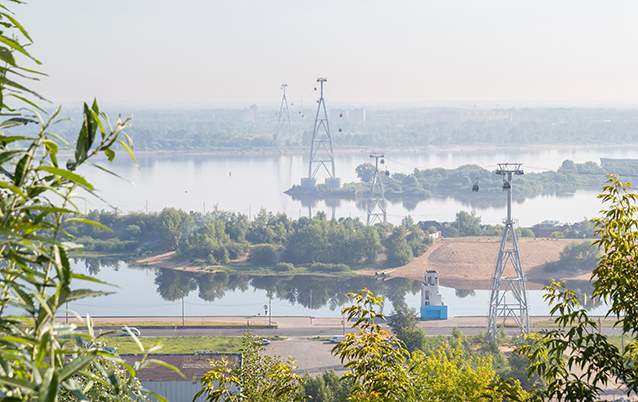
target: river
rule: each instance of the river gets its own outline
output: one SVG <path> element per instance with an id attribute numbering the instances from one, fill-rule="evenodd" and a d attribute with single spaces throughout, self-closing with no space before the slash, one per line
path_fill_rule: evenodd
<path id="1" fill-rule="evenodd" d="M 337 281 L 304 277 L 274 278 L 249 278 L 231 275 L 224 276 L 190 277 L 186 274 L 130 267 L 121 262 L 94 269 L 99 277 L 118 286 L 115 294 L 99 299 L 91 299 L 72 304 L 71 308 L 81 314 L 104 315 L 180 315 L 183 296 L 186 315 L 254 315 L 261 313 L 270 296 L 274 315 L 297 315 L 332 316 L 339 315 L 339 307 L 346 302 L 345 293 L 365 286 L 374 288 L 392 299 L 388 309 L 395 303 L 404 303 L 413 308 L 419 308 L 419 283 L 394 282 L 381 286 L 373 280 L 365 278 Z M 165 207 L 175 207 L 190 210 L 210 210 L 215 207 L 253 215 L 261 208 L 294 216 L 308 215 L 308 209 L 282 192 L 297 183 L 307 170 L 304 155 L 257 156 L 181 155 L 141 155 L 137 163 L 119 162 L 112 166 L 126 181 L 95 170 L 86 173 L 109 203 L 123 211 L 158 211 Z M 460 148 L 438 149 L 428 152 L 386 152 L 387 168 L 393 172 L 407 173 L 413 170 L 437 167 L 453 168 L 470 163 L 492 169 L 498 161 L 520 161 L 527 171 L 554 170 L 567 158 L 576 162 L 597 161 L 602 157 L 621 158 L 638 158 L 638 147 L 616 147 L 501 149 Z M 528 199 L 514 205 L 514 214 L 521 225 L 531 225 L 546 220 L 572 222 L 596 215 L 600 207 L 593 191 L 579 191 L 569 197 L 545 196 Z M 470 210 L 470 206 L 451 198 L 425 200 L 409 208 L 400 203 L 388 205 L 388 221 L 397 222 L 409 214 L 417 219 L 452 220 L 458 210 Z M 490 291 L 443 288 L 441 292 L 452 316 L 486 314 Z M 345 181 L 356 181 L 355 166 L 368 160 L 368 152 L 362 150 L 336 156 L 337 173 Z M 365 212 L 357 207 L 354 201 L 342 201 L 333 208 L 320 201 L 310 212 L 324 211 L 329 215 L 365 218 Z M 529 291 L 530 315 L 547 315 L 548 307 L 542 299 L 541 291 Z M 504 215 L 504 208 L 484 208 L 475 210 L 484 223 L 500 223 Z M 94 199 L 87 199 L 83 208 L 107 208 L 106 204 Z M 76 262 L 76 269 L 85 270 L 84 264 Z"/>
<path id="2" fill-rule="evenodd" d="M 261 208 L 297 217 L 324 211 L 328 216 L 343 217 L 358 217 L 365 220 L 366 212 L 358 207 L 355 201 L 341 201 L 330 207 L 322 200 L 310 208 L 282 193 L 296 183 L 307 173 L 306 157 L 300 154 L 269 156 L 188 155 L 150 154 L 139 156 L 137 163 L 119 162 L 112 166 L 125 180 L 119 179 L 98 170 L 90 170 L 85 173 L 100 191 L 100 195 L 112 205 L 123 211 L 158 211 L 167 206 L 200 211 L 218 208 L 253 215 Z M 410 173 L 414 168 L 424 169 L 438 167 L 453 168 L 466 164 L 475 164 L 492 170 L 498 161 L 521 162 L 526 171 L 556 170 L 565 158 L 579 162 L 592 161 L 599 162 L 599 158 L 638 158 L 638 147 L 556 147 L 543 148 L 470 148 L 450 147 L 418 152 L 392 151 L 386 153 L 386 167 L 392 172 Z M 514 214 L 520 225 L 529 226 L 545 220 L 572 222 L 594 216 L 601 207 L 593 191 L 578 191 L 570 196 L 541 196 L 514 203 Z M 398 223 L 408 214 L 418 220 L 452 221 L 459 210 L 473 210 L 482 217 L 483 223 L 500 223 L 504 216 L 504 208 L 476 208 L 453 198 L 443 197 L 424 200 L 416 204 L 390 203 L 387 209 L 389 222 Z M 356 165 L 368 161 L 368 151 L 360 150 L 336 155 L 337 174 L 344 182 L 357 180 L 355 172 Z M 86 208 L 108 208 L 107 204 L 94 198 L 79 204 Z"/>
<path id="3" fill-rule="evenodd" d="M 109 286 L 89 284 L 91 288 L 114 293 L 106 296 L 69 303 L 69 309 L 82 315 L 101 316 L 180 316 L 183 298 L 185 316 L 248 316 L 264 314 L 264 306 L 270 304 L 274 315 L 326 317 L 338 317 L 342 306 L 348 303 L 347 293 L 357 291 L 365 287 L 385 297 L 384 313 L 391 313 L 398 304 L 418 310 L 420 306 L 420 283 L 402 278 L 380 281 L 370 277 L 334 278 L 306 276 L 266 276 L 259 277 L 230 273 L 190 273 L 150 268 L 132 267 L 122 261 L 89 259 L 75 261 L 72 268 L 77 272 L 92 274 L 109 283 Z M 489 302 L 490 290 L 455 289 L 447 287 L 440 287 L 444 303 L 448 305 L 450 317 L 459 316 L 486 316 Z M 549 307 L 544 300 L 542 290 L 528 290 L 528 302 L 530 315 L 549 315 Z M 605 314 L 604 309 L 598 305 L 592 305 L 588 295 L 592 290 L 588 282 L 567 284 L 575 289 L 593 314 Z M 78 281 L 75 286 L 82 287 Z"/>

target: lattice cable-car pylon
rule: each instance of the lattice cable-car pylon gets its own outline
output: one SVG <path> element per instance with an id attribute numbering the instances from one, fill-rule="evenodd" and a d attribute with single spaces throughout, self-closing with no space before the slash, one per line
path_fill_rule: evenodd
<path id="1" fill-rule="evenodd" d="M 368 199 L 366 200 L 367 216 L 367 225 L 373 225 L 379 223 L 386 223 L 387 219 L 386 206 L 383 182 L 383 175 L 385 174 L 385 170 L 379 170 L 379 164 L 385 164 L 384 155 L 381 153 L 371 153 L 369 158 L 374 158 L 375 162 L 375 173 L 370 182 Z"/>
<path id="2" fill-rule="evenodd" d="M 522 333 L 529 333 L 528 307 L 525 275 L 522 268 L 518 239 L 514 226 L 514 222 L 512 218 L 512 179 L 514 175 L 522 175 L 521 163 L 500 163 L 495 173 L 503 177 L 503 190 L 507 191 L 507 215 L 498 253 L 494 275 L 492 281 L 488 321 L 488 336 L 492 342 L 496 342 L 497 330 L 497 321 L 502 318 L 504 323 L 509 319 L 513 320 Z M 512 276 L 506 276 L 506 270 L 508 266 L 513 268 Z"/>
<path id="3" fill-rule="evenodd" d="M 288 137 L 292 134 L 292 129 L 289 109 L 287 100 L 286 91 L 288 85 L 285 83 L 281 84 L 282 96 L 278 117 L 277 125 L 275 133 L 273 138 L 276 145 L 282 137 Z"/>
<path id="4" fill-rule="evenodd" d="M 332 137 L 330 131 L 328 117 L 324 97 L 324 84 L 328 79 L 319 77 L 316 81 L 319 83 L 320 91 L 313 131 L 310 152 L 308 175 L 308 179 L 315 179 L 319 171 L 322 170 L 327 174 L 329 179 L 336 179 L 335 166 Z"/>

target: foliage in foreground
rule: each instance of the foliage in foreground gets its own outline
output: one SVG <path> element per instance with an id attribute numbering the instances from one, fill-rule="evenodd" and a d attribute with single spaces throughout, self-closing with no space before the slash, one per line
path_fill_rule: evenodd
<path id="1" fill-rule="evenodd" d="M 77 197 L 96 194 L 93 185 L 76 172 L 80 167 L 91 164 L 102 170 L 109 170 L 91 161 L 101 154 L 111 161 L 116 157 L 114 146 L 119 144 L 132 155 L 132 142 L 124 131 L 129 121 L 118 119 L 113 127 L 94 101 L 92 105 L 84 104 L 82 121 L 72 157 L 64 163 L 60 163 L 58 150 L 69 145 L 52 131 L 59 120 L 59 109 L 49 116 L 37 103 L 42 97 L 17 81 L 37 77 L 41 74 L 23 66 L 20 58 L 38 62 L 26 49 L 32 42 L 26 30 L 13 16 L 9 8 L 20 1 L 0 1 L 0 62 L 0 113 L 5 119 L 0 122 L 0 219 L 2 223 L 0 234 L 0 394 L 2 400 L 75 401 L 101 400 L 134 401 L 145 400 L 147 394 L 136 377 L 137 371 L 153 362 L 141 346 L 142 358 L 132 366 L 96 341 L 90 319 L 86 319 L 87 332 L 80 332 L 72 325 L 65 325 L 56 321 L 56 314 L 64 309 L 66 303 L 103 294 L 92 290 L 72 286 L 76 281 L 99 282 L 94 277 L 73 273 L 68 257 L 69 250 L 73 247 L 66 229 L 70 224 L 99 225 L 84 218 L 77 207 Z"/>
<path id="2" fill-rule="evenodd" d="M 352 324 L 354 331 L 346 334 L 345 339 L 333 348 L 333 354 L 340 358 L 347 371 L 339 380 L 332 372 L 313 379 L 307 378 L 302 388 L 300 379 L 292 373 L 293 365 L 261 354 L 260 349 L 251 338 L 245 338 L 245 368 L 233 368 L 224 362 L 212 362 L 213 368 L 203 377 L 201 395 L 205 395 L 208 401 L 294 401 L 308 399 L 315 401 L 395 401 L 400 402 L 435 401 L 524 401 L 530 398 L 515 379 L 503 380 L 497 375 L 489 355 L 467 353 L 460 341 L 449 344 L 443 342 L 429 354 L 419 350 L 410 353 L 403 342 L 377 322 L 385 317 L 379 311 L 384 300 L 366 289 L 356 294 L 350 294 L 354 304 L 342 310 Z"/>
<path id="3" fill-rule="evenodd" d="M 241 349 L 242 357 L 242 363 L 239 367 L 233 366 L 231 362 L 225 360 L 211 361 L 211 369 L 201 378 L 202 388 L 192 400 L 204 395 L 206 401 L 244 401 L 285 402 L 302 400 L 301 377 L 293 372 L 294 368 L 292 361 L 286 362 L 277 357 L 268 356 L 263 353 L 263 347 L 259 345 L 256 339 L 247 334 L 243 339 Z"/>
<path id="4" fill-rule="evenodd" d="M 621 350 L 613 344 L 609 337 L 600 333 L 598 323 L 588 315 L 573 291 L 565 288 L 562 283 L 554 283 L 548 286 L 545 298 L 553 306 L 551 312 L 558 328 L 530 336 L 527 342 L 518 351 L 530 359 L 529 373 L 540 376 L 546 384 L 545 398 L 569 401 L 591 401 L 598 400 L 604 387 L 620 388 L 628 393 L 638 392 L 638 306 L 638 263 L 638 195 L 631 191 L 630 185 L 611 176 L 599 197 L 606 205 L 599 218 L 594 220 L 598 239 L 594 242 L 602 254 L 592 275 L 593 297 L 603 301 L 609 306 L 608 316 L 615 317 L 615 326 L 621 329 L 629 341 L 625 349 Z"/>

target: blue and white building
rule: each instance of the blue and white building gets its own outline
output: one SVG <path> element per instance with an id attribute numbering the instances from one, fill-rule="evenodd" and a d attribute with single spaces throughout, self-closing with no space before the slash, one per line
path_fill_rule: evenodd
<path id="1" fill-rule="evenodd" d="M 426 271 L 422 285 L 421 294 L 421 307 L 420 312 L 421 320 L 446 320 L 448 317 L 448 307 L 443 303 L 442 296 L 439 290 L 439 285 L 438 272 L 429 270 Z"/>

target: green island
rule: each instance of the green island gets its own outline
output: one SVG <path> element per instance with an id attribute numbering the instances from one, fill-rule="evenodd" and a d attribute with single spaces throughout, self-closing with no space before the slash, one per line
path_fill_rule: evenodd
<path id="1" fill-rule="evenodd" d="M 403 201 L 407 206 L 429 198 L 451 197 L 476 207 L 497 207 L 505 205 L 505 199 L 500 191 L 503 185 L 502 178 L 492 171 L 476 165 L 464 165 L 453 169 L 437 168 L 420 170 L 415 168 L 410 174 L 394 173 L 380 176 L 385 190 L 385 198 L 391 202 Z M 570 160 L 565 160 L 557 171 L 530 172 L 517 177 L 513 193 L 513 200 L 518 201 L 542 195 L 569 195 L 579 190 L 598 190 L 610 174 L 619 174 L 626 180 L 631 180 L 638 172 L 638 164 L 633 159 L 602 159 L 600 165 L 594 162 L 576 163 Z M 295 185 L 285 192 L 292 197 L 304 201 L 323 199 L 365 199 L 369 194 L 369 184 L 375 173 L 375 166 L 364 162 L 355 169 L 360 182 L 345 183 L 340 189 L 332 189 L 322 184 L 309 188 Z M 476 183 L 481 190 L 473 193 L 472 189 Z"/>
<path id="2" fill-rule="evenodd" d="M 90 272 L 95 272 L 89 265 L 99 265 L 99 259 L 124 259 L 136 265 L 209 273 L 229 272 L 257 276 L 279 276 L 348 277 L 365 268 L 378 270 L 403 266 L 424 253 L 438 235 L 448 238 L 463 237 L 487 237 L 500 236 L 503 225 L 483 224 L 479 216 L 465 211 L 458 212 L 454 221 L 442 222 L 430 220 L 415 222 L 408 216 L 400 225 L 382 224 L 367 226 L 357 219 L 346 218 L 331 220 L 321 213 L 312 218 L 291 219 L 285 215 L 261 211 L 252 219 L 243 214 L 217 210 L 205 213 L 166 208 L 160 212 L 144 213 L 134 212 L 123 214 L 112 211 L 90 211 L 87 216 L 99 225 L 70 225 L 68 230 L 72 241 L 82 246 L 73 252 L 76 257 L 85 258 Z M 589 239 L 593 237 L 593 224 L 589 219 L 566 225 L 550 221 L 516 229 L 520 237 L 537 237 L 561 239 Z M 561 272 L 559 262 L 550 262 L 547 268 L 553 272 Z M 110 230 L 104 230 L 100 225 L 109 226 Z"/>
<path id="3" fill-rule="evenodd" d="M 352 269 L 363 267 L 401 266 L 422 253 L 431 241 L 420 225 L 407 217 L 400 225 L 383 225 L 367 226 L 356 219 L 328 220 L 322 213 L 312 219 L 304 218 L 293 220 L 282 214 L 273 214 L 262 210 L 252 221 L 245 215 L 231 212 L 217 211 L 203 213 L 167 208 L 158 213 L 136 213 L 120 214 L 108 211 L 93 211 L 88 214 L 89 219 L 109 227 L 109 232 L 99 226 L 71 225 L 68 232 L 74 236 L 73 240 L 83 246 L 77 256 L 106 255 L 140 257 L 138 264 L 171 267 L 208 267 L 213 271 L 227 270 L 254 273 L 298 274 L 302 273 L 339 275 L 348 275 Z"/>

